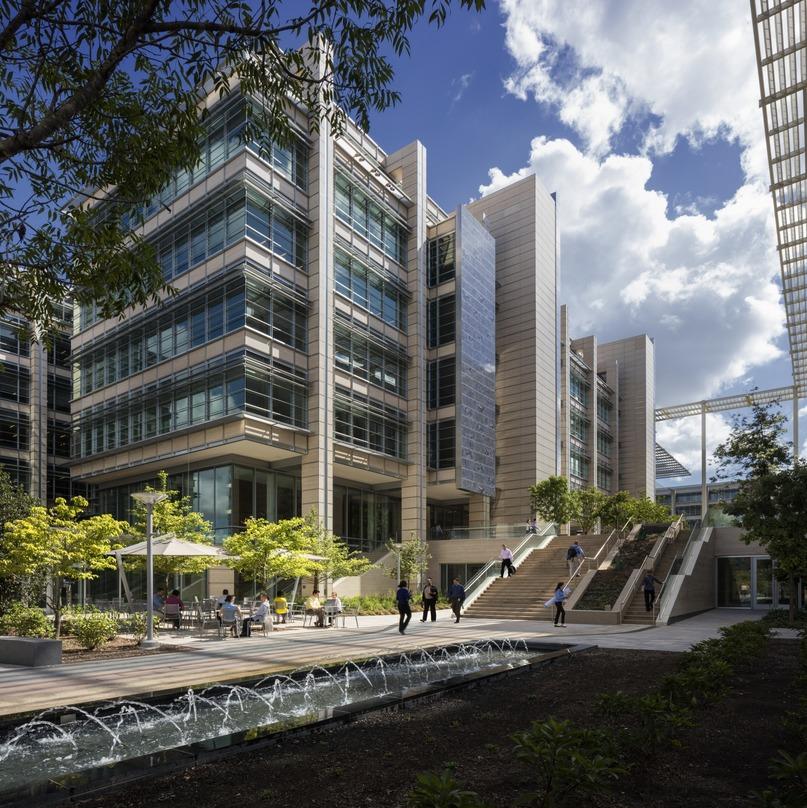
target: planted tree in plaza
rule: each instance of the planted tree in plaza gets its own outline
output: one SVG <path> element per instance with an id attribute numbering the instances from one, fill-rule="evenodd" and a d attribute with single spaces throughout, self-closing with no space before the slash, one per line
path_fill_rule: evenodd
<path id="1" fill-rule="evenodd" d="M 34 506 L 38 504 L 36 500 L 27 493 L 24 488 L 12 480 L 5 471 L 0 470 L 0 553 L 3 553 L 3 544 L 4 526 L 8 522 L 23 518 L 29 514 Z M 28 603 L 34 597 L 42 592 L 42 580 L 28 575 L 22 576 L 9 574 L 0 577 L 0 607 L 12 603 Z"/>
<path id="2" fill-rule="evenodd" d="M 317 565 L 309 556 L 317 538 L 318 528 L 306 519 L 299 517 L 274 522 L 261 518 L 246 519 L 244 531 L 235 534 L 224 541 L 224 549 L 233 557 L 226 562 L 246 579 L 260 582 L 263 587 L 274 578 L 293 578 L 312 575 L 317 569 Z"/>
<path id="3" fill-rule="evenodd" d="M 332 580 L 343 577 L 361 575 L 373 566 L 367 557 L 351 550 L 343 540 L 324 528 L 319 521 L 316 515 L 313 511 L 305 518 L 312 528 L 308 553 L 318 557 L 314 562 L 315 578 L 315 586 L 319 585 L 319 574 L 323 575 L 327 579 Z"/>
<path id="4" fill-rule="evenodd" d="M 398 103 L 391 58 L 408 53 L 410 30 L 423 18 L 439 27 L 452 7 L 481 10 L 485 0 L 295 0 L 162 0 L 72 3 L 61 0 L 26 0 L 0 3 L 0 229 L 0 313 L 13 308 L 45 327 L 54 319 L 54 304 L 70 295 L 78 305 L 95 303 L 104 318 L 120 314 L 130 305 L 154 301 L 166 286 L 152 246 L 131 232 L 139 224 L 138 208 L 161 192 L 176 173 L 197 171 L 207 156 L 197 90 L 205 85 L 225 97 L 237 83 L 257 102 L 241 137 L 266 151 L 272 142 L 289 145 L 294 134 L 286 114 L 293 98 L 309 116 L 315 129 L 322 123 L 340 131 L 347 111 L 366 129 L 372 113 Z M 98 192 L 107 204 L 102 215 L 70 201 L 87 197 L 86 188 L 115 189 L 113 196 Z M 134 213 L 134 220 L 124 224 L 124 214 Z"/>
<path id="5" fill-rule="evenodd" d="M 143 490 L 150 491 L 158 491 L 168 494 L 168 498 L 156 504 L 153 509 L 153 536 L 171 533 L 181 540 L 199 544 L 213 545 L 212 524 L 200 513 L 193 510 L 190 498 L 173 489 L 169 489 L 167 473 L 162 470 L 158 475 L 158 484 L 156 488 L 148 486 Z M 199 574 L 221 561 L 215 556 L 177 556 L 155 555 L 153 559 L 153 567 L 156 575 L 163 576 L 165 590 L 171 589 L 171 578 L 183 574 Z M 131 534 L 144 540 L 146 536 L 146 507 L 136 500 L 133 509 L 133 524 Z M 128 562 L 142 565 L 143 560 L 138 558 L 137 562 Z"/>
<path id="6" fill-rule="evenodd" d="M 432 557 L 429 551 L 428 542 L 424 540 L 415 533 L 410 533 L 409 537 L 397 544 L 391 540 L 387 542 L 387 547 L 395 556 L 395 566 L 389 568 L 390 577 L 405 580 L 412 586 L 415 581 L 420 581 Z"/>
<path id="7" fill-rule="evenodd" d="M 585 488 L 572 493 L 575 504 L 574 508 L 575 514 L 575 518 L 585 534 L 587 534 L 596 526 L 601 514 L 602 509 L 606 499 L 606 495 L 598 489 L 594 488 Z"/>
<path id="8" fill-rule="evenodd" d="M 47 583 L 47 603 L 54 613 L 56 637 L 60 634 L 64 584 L 68 581 L 91 580 L 101 570 L 115 568 L 115 560 L 107 554 L 116 546 L 120 546 L 122 537 L 128 529 L 127 523 L 106 515 L 81 518 L 88 505 L 87 499 L 74 496 L 69 502 L 59 497 L 52 508 L 35 505 L 27 516 L 8 522 L 5 527 L 0 565 L 0 576 L 8 575 L 42 577 Z"/>
<path id="9" fill-rule="evenodd" d="M 601 517 L 604 524 L 616 530 L 621 529 L 629 519 L 633 518 L 634 514 L 634 500 L 627 491 L 619 491 L 607 497 L 605 502 L 601 510 Z"/>
<path id="10" fill-rule="evenodd" d="M 569 490 L 567 478 L 560 476 L 551 476 L 546 479 L 531 486 L 529 490 L 531 510 L 537 514 L 541 519 L 549 522 L 556 523 L 559 527 L 567 523 L 576 516 L 576 499 Z"/>
<path id="11" fill-rule="evenodd" d="M 714 457 L 718 462 L 714 478 L 718 480 L 732 478 L 749 479 L 781 470 L 792 462 L 792 445 L 784 440 L 787 418 L 779 409 L 779 403 L 775 401 L 765 404 L 752 404 L 750 397 L 748 401 L 752 411 L 751 416 L 736 413 L 732 417 L 732 428 L 728 438 L 715 448 Z"/>
<path id="12" fill-rule="evenodd" d="M 743 484 L 736 499 L 725 506 L 728 512 L 742 519 L 743 532 L 742 539 L 747 543 L 756 542 L 765 548 L 777 565 L 775 569 L 778 579 L 788 582 L 789 602 L 789 618 L 791 623 L 795 622 L 799 577 L 807 575 L 807 465 L 800 461 L 795 467 L 772 473 L 762 474 L 751 478 Z"/>
<path id="13" fill-rule="evenodd" d="M 647 497 L 642 497 L 633 500 L 632 507 L 632 516 L 635 522 L 650 523 L 657 523 L 670 522 L 672 518 L 669 508 L 666 506 L 658 503 Z"/>

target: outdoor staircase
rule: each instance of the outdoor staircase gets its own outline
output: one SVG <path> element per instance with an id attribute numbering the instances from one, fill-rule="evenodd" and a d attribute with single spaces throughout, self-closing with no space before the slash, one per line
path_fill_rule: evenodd
<path id="1" fill-rule="evenodd" d="M 515 576 L 511 578 L 498 578 L 464 611 L 464 617 L 504 619 L 552 620 L 553 610 L 543 605 L 552 596 L 558 583 L 567 581 L 569 577 L 566 552 L 573 539 L 567 535 L 553 538 L 547 547 L 532 551 L 519 565 Z M 593 556 L 606 540 L 605 536 L 584 536 L 575 537 L 583 548 L 587 556 Z M 582 578 L 575 578 L 570 585 L 571 590 Z"/>
<path id="2" fill-rule="evenodd" d="M 686 544 L 690 531 L 681 531 L 673 541 L 668 542 L 655 566 L 654 576 L 663 582 L 667 577 L 678 553 Z M 645 608 L 643 592 L 640 587 L 626 605 L 622 613 L 622 623 L 653 625 L 655 621 L 654 616 L 656 612 L 652 611 L 648 612 Z M 656 592 L 658 596 L 660 587 L 656 583 Z"/>

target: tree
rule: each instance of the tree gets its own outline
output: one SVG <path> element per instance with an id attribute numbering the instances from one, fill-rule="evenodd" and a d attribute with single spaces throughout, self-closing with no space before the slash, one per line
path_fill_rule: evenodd
<path id="1" fill-rule="evenodd" d="M 130 305 L 156 300 L 165 285 L 152 246 L 132 234 L 121 216 L 155 197 L 178 170 L 193 171 L 201 159 L 202 137 L 198 89 L 204 86 L 224 97 L 237 82 L 249 96 L 262 100 L 243 137 L 265 149 L 270 142 L 289 143 L 293 134 L 286 113 L 293 98 L 306 110 L 315 129 L 324 121 L 338 132 L 348 112 L 366 129 L 371 113 L 398 103 L 390 57 L 409 53 L 409 31 L 423 17 L 442 26 L 454 0 L 300 0 L 290 5 L 281 0 L 127 0 L 75 3 L 64 0 L 24 0 L 0 5 L 0 233 L 0 313 L 13 308 L 45 327 L 53 320 L 54 302 L 71 295 L 77 304 L 97 303 L 102 317 L 119 315 Z M 71 201 L 88 199 L 105 201 L 103 214 Z M 455 0 L 460 8 L 482 10 L 485 0 Z"/>
<path id="2" fill-rule="evenodd" d="M 634 509 L 634 503 L 633 499 L 627 491 L 620 491 L 607 497 L 601 511 L 601 517 L 604 524 L 609 526 L 616 530 L 620 529 L 629 519 L 633 517 Z"/>
<path id="3" fill-rule="evenodd" d="M 316 574 L 323 573 L 327 579 L 333 580 L 341 577 L 361 575 L 373 566 L 369 559 L 356 552 L 351 550 L 343 540 L 324 528 L 317 519 L 316 515 L 313 511 L 305 518 L 312 528 L 308 552 L 313 555 L 320 556 L 321 560 L 315 561 L 314 566 Z M 315 586 L 320 584 L 315 579 Z"/>
<path id="4" fill-rule="evenodd" d="M 3 526 L 8 522 L 23 518 L 30 514 L 32 508 L 38 504 L 37 500 L 30 496 L 23 487 L 13 481 L 5 471 L 0 470 L 0 553 L 3 547 Z M 30 576 L 7 575 L 0 580 L 0 606 L 12 602 L 28 604 L 31 600 L 34 593 L 42 594 L 41 579 L 34 579 Z"/>
<path id="5" fill-rule="evenodd" d="M 787 419 L 782 412 L 778 411 L 779 403 L 775 401 L 762 405 L 753 403 L 749 396 L 748 403 L 752 409 L 752 415 L 750 419 L 745 415 L 736 414 L 732 416 L 732 428 L 728 439 L 715 448 L 714 457 L 719 461 L 713 480 L 741 477 L 746 479 L 760 476 L 781 470 L 792 463 L 791 444 L 782 440 Z"/>
<path id="6" fill-rule="evenodd" d="M 569 490 L 567 479 L 562 476 L 551 476 L 546 479 L 531 486 L 529 490 L 530 498 L 530 508 L 546 521 L 556 523 L 559 527 L 574 518 L 576 504 L 575 499 Z"/>
<path id="7" fill-rule="evenodd" d="M 261 581 L 265 587 L 272 578 L 294 578 L 313 574 L 317 568 L 316 563 L 307 557 L 316 540 L 318 528 L 305 519 L 299 517 L 274 522 L 261 518 L 250 518 L 245 521 L 245 531 L 233 535 L 224 541 L 224 549 L 233 557 L 227 563 L 248 580 Z"/>
<path id="8" fill-rule="evenodd" d="M 632 500 L 632 517 L 636 522 L 649 523 L 655 523 L 670 522 L 672 518 L 669 508 L 652 500 L 646 496 Z"/>
<path id="9" fill-rule="evenodd" d="M 189 497 L 181 496 L 179 491 L 169 489 L 167 473 L 161 470 L 158 475 L 158 488 L 146 486 L 145 491 L 158 491 L 168 494 L 168 498 L 156 504 L 153 510 L 153 532 L 154 536 L 171 533 L 179 539 L 194 543 L 212 545 L 212 524 L 200 513 L 193 511 Z M 153 555 L 153 568 L 156 574 L 164 576 L 164 585 L 167 591 L 170 587 L 170 577 L 182 574 L 199 574 L 220 561 L 216 556 L 177 556 Z M 145 540 L 147 507 L 136 501 L 133 508 L 134 522 L 131 533 Z"/>
<path id="10" fill-rule="evenodd" d="M 575 501 L 575 517 L 584 533 L 587 534 L 593 529 L 599 520 L 602 508 L 606 500 L 606 495 L 598 489 L 594 488 L 586 488 L 573 492 L 573 496 Z"/>
<path id="11" fill-rule="evenodd" d="M 798 598 L 798 578 L 807 574 L 807 465 L 799 461 L 794 468 L 752 477 L 743 484 L 737 497 L 725 506 L 727 512 L 742 519 L 743 531 L 742 540 L 747 543 L 755 542 L 765 547 L 776 564 L 777 574 L 789 582 L 789 616 L 791 624 L 795 622 L 796 606 Z"/>
<path id="12" fill-rule="evenodd" d="M 56 637 L 60 634 L 62 608 L 62 590 L 66 580 L 88 580 L 94 578 L 97 571 L 116 567 L 114 559 L 108 555 L 128 528 L 127 523 L 106 515 L 79 519 L 89 504 L 83 497 L 75 497 L 69 502 L 59 497 L 52 508 L 34 505 L 29 515 L 6 523 L 3 539 L 3 552 L 0 558 L 0 575 L 43 576 L 48 582 L 47 603 L 54 612 Z"/>
<path id="13" fill-rule="evenodd" d="M 419 581 L 431 558 L 427 542 L 414 533 L 410 533 L 409 537 L 398 546 L 391 540 L 387 542 L 386 548 L 396 555 L 396 565 L 388 570 L 391 578 L 405 580 L 411 584 L 415 579 Z"/>

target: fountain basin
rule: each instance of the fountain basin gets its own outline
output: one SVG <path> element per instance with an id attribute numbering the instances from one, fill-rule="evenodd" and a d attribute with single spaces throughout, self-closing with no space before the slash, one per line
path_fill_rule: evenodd
<path id="1" fill-rule="evenodd" d="M 11 805 L 62 801 L 131 779 L 195 765 L 210 759 L 284 741 L 291 735 L 354 719 L 357 714 L 380 709 L 399 709 L 414 701 L 494 677 L 516 674 L 579 651 L 585 647 L 522 641 L 482 641 L 408 652 L 267 676 L 249 683 L 224 683 L 196 692 L 192 690 L 147 701 L 125 699 L 101 704 L 52 708 L 15 727 L 0 728 L 0 804 Z"/>

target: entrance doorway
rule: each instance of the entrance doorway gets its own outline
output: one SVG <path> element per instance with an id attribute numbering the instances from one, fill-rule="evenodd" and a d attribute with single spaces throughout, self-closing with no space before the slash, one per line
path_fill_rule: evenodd
<path id="1" fill-rule="evenodd" d="M 716 590 L 718 607 L 731 608 L 770 609 L 780 605 L 782 595 L 786 600 L 787 592 L 778 592 L 779 588 L 773 574 L 773 564 L 769 557 L 719 557 L 717 561 L 717 583 Z"/>

